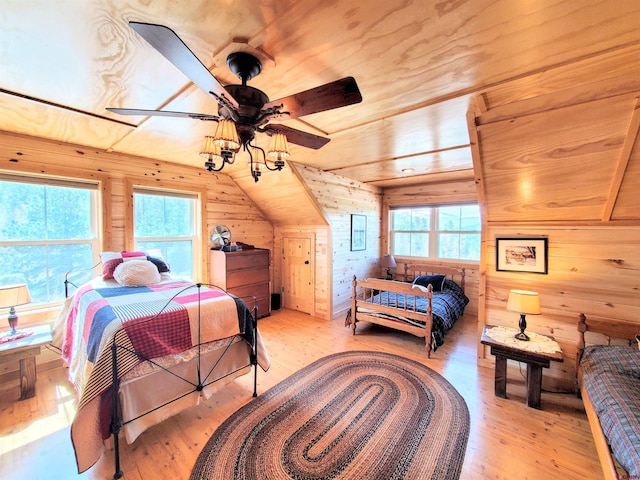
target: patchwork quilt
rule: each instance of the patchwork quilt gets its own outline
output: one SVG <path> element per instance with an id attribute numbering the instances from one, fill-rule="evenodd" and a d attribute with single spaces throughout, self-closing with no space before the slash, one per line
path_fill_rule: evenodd
<path id="1" fill-rule="evenodd" d="M 117 350 L 117 377 L 121 377 L 142 361 L 179 354 L 198 345 L 242 335 L 252 346 L 254 340 L 253 323 L 251 312 L 241 300 L 220 290 L 197 286 L 189 282 L 169 279 L 157 284 L 140 287 L 122 287 L 113 279 L 98 278 L 78 289 L 75 295 L 69 298 L 58 318 L 54 329 L 58 335 L 62 358 L 69 367 L 69 378 L 76 388 L 79 399 L 78 408 L 72 427 L 72 439 L 77 448 L 77 433 L 88 425 L 99 425 L 102 439 L 108 438 L 111 407 L 112 363 L 112 350 Z M 264 348 L 258 350 L 258 362 L 265 371 L 270 365 Z"/>

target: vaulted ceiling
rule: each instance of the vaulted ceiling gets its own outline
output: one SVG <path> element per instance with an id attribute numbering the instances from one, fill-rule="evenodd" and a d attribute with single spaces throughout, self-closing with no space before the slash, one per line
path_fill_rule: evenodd
<path id="1" fill-rule="evenodd" d="M 615 90 L 627 79 L 627 102 L 618 101 L 625 117 L 609 124 L 620 148 L 624 148 L 633 102 L 638 64 L 637 48 L 640 43 L 640 2 L 628 0 L 466 0 L 418 1 L 396 0 L 327 1 L 307 0 L 201 0 L 197 1 L 73 0 L 54 2 L 46 0 L 4 1 L 0 18 L 0 129 L 114 151 L 202 167 L 203 159 L 198 154 L 203 137 L 212 133 L 216 123 L 179 118 L 151 117 L 125 117 L 107 112 L 106 107 L 142 108 L 217 114 L 217 104 L 129 27 L 129 20 L 159 24 L 171 27 L 222 84 L 239 83 L 224 62 L 229 53 L 240 50 L 254 52 L 263 59 L 263 72 L 248 83 L 276 99 L 348 76 L 355 77 L 363 97 L 362 103 L 283 122 L 294 128 L 329 137 L 332 141 L 318 151 L 292 145 L 292 161 L 382 187 L 413 184 L 437 173 L 439 179 L 473 177 L 472 147 L 475 123 L 467 121 L 468 110 L 485 115 L 485 123 L 494 122 L 489 109 L 500 106 L 507 125 L 520 104 L 535 97 L 562 103 L 556 95 L 581 83 L 589 86 L 593 75 Z M 577 122 L 572 134 L 583 136 L 590 126 L 578 122 L 597 122 L 597 111 L 578 111 L 566 121 Z M 497 166 L 502 156 L 493 150 L 503 143 L 499 139 L 486 148 Z M 521 133 L 513 126 L 506 139 L 516 143 Z M 485 138 L 489 140 L 496 127 L 485 126 Z M 606 67 L 601 59 L 620 59 Z M 538 119 L 536 129 L 543 128 L 545 119 Z M 258 144 L 269 140 L 260 134 Z"/>

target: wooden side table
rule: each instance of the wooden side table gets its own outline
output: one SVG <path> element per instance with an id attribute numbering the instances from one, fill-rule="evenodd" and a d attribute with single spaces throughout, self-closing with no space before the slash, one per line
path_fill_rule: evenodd
<path id="1" fill-rule="evenodd" d="M 537 335 L 548 342 L 554 343 L 558 351 L 549 353 L 530 351 L 525 348 L 528 342 L 518 341 L 504 343 L 488 335 L 489 330 L 496 327 L 489 325 L 484 326 L 480 343 L 490 346 L 491 353 L 496 357 L 495 370 L 495 395 L 502 398 L 507 398 L 506 392 L 507 374 L 507 360 L 514 360 L 527 364 L 526 386 L 527 392 L 526 402 L 529 407 L 540 409 L 540 403 L 542 387 L 542 368 L 548 368 L 551 361 L 563 362 L 563 355 L 559 347 L 552 337 Z M 514 334 L 519 330 L 513 329 Z"/>
<path id="2" fill-rule="evenodd" d="M 35 394 L 36 372 L 36 356 L 40 354 L 41 346 L 52 342 L 51 326 L 47 325 L 38 326 L 25 328 L 25 330 L 34 330 L 33 334 L 19 339 L 0 344 L 0 364 L 12 362 L 19 360 L 20 370 L 21 400 L 33 397 Z"/>

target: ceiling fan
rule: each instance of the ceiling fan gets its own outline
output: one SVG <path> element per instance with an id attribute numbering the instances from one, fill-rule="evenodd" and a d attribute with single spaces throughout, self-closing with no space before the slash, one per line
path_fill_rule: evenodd
<path id="1" fill-rule="evenodd" d="M 269 167 L 265 156 L 264 164 L 271 170 L 280 170 L 288 153 L 287 141 L 309 148 L 318 149 L 328 143 L 329 139 L 280 124 L 269 123 L 272 119 L 295 118 L 362 102 L 362 98 L 354 77 L 347 77 L 295 94 L 272 101 L 260 90 L 246 84 L 263 70 L 259 59 L 246 52 L 231 53 L 227 59 L 228 68 L 240 79 L 241 84 L 223 86 L 210 72 L 172 29 L 162 25 L 134 22 L 129 22 L 130 26 L 152 46 L 179 69 L 194 83 L 218 103 L 218 115 L 157 110 L 118 108 L 106 108 L 111 112 L 123 115 L 184 117 L 201 120 L 219 122 L 214 137 L 208 137 L 211 145 L 200 154 L 209 154 L 209 160 L 204 165 L 210 171 L 219 171 L 227 163 L 233 163 L 233 154 L 242 148 L 250 153 L 252 164 L 252 173 L 256 182 L 260 173 L 257 167 L 254 172 L 252 148 L 265 151 L 252 144 L 256 131 L 272 136 L 272 147 L 276 139 L 284 144 L 269 149 L 269 155 L 276 159 L 275 168 Z M 212 160 L 222 158 L 222 164 L 217 169 Z"/>

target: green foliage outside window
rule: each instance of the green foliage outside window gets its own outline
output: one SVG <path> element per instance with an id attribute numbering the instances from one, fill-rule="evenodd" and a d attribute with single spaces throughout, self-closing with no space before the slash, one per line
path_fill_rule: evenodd
<path id="1" fill-rule="evenodd" d="M 69 271 L 90 268 L 97 257 L 95 223 L 97 193 L 95 189 L 67 187 L 34 183 L 11 181 L 0 181 L 0 231 L 0 284 L 27 283 L 34 304 L 61 301 L 64 297 L 64 274 Z M 92 276 L 87 272 L 74 279 L 81 284 Z"/>
<path id="2" fill-rule="evenodd" d="M 399 256 L 451 259 L 480 260 L 480 235 L 481 225 L 479 209 L 478 205 L 452 205 L 448 206 L 431 206 L 391 209 L 390 214 L 390 234 L 391 254 Z"/>
<path id="3" fill-rule="evenodd" d="M 192 214 L 194 199 L 150 194 L 152 195 L 134 193 L 134 207 L 135 221 L 134 234 L 136 238 L 143 237 L 189 237 L 193 236 Z"/>
<path id="4" fill-rule="evenodd" d="M 178 196 L 173 196 L 169 193 L 163 194 L 161 192 L 149 194 L 135 192 L 134 197 L 134 232 L 136 244 L 136 250 L 147 251 L 158 248 L 162 253 L 163 257 L 170 266 L 172 275 L 192 280 L 193 274 L 194 247 L 196 226 L 195 217 L 196 197 Z"/>

